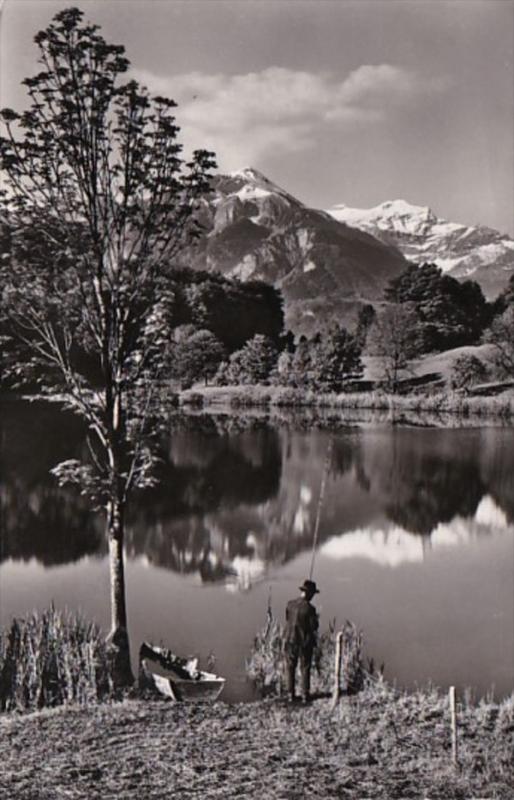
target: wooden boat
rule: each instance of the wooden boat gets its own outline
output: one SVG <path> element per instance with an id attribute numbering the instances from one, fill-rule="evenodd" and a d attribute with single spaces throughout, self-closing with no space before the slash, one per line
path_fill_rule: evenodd
<path id="1" fill-rule="evenodd" d="M 141 646 L 139 655 L 142 668 L 145 676 L 161 694 L 175 701 L 212 701 L 218 698 L 225 685 L 225 679 L 214 674 L 198 669 L 198 658 L 187 659 L 177 656 L 167 649 L 156 647 L 145 642 Z"/>

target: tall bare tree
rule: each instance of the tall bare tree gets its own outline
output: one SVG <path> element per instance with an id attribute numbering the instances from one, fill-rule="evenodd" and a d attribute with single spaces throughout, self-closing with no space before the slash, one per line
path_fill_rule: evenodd
<path id="1" fill-rule="evenodd" d="M 0 265 L 2 325 L 9 337 L 10 374 L 23 381 L 37 381 L 42 392 L 61 399 L 88 423 L 89 458 L 61 463 L 53 471 L 62 483 L 72 482 L 105 512 L 110 555 L 112 627 L 115 680 L 121 685 L 131 682 L 123 561 L 124 521 L 130 490 L 147 485 L 153 480 L 156 422 L 152 412 L 154 387 L 163 373 L 162 340 L 169 332 L 167 279 L 178 251 L 199 234 L 194 211 L 209 188 L 209 171 L 214 165 L 212 153 L 197 150 L 188 164 L 182 157 L 171 99 L 153 97 L 134 81 L 120 82 L 129 65 L 122 46 L 107 44 L 96 25 L 85 24 L 81 10 L 70 8 L 57 13 L 48 27 L 35 36 L 42 72 L 25 80 L 31 107 L 20 114 L 6 108 L 0 113 L 7 129 L 0 141 L 0 163 L 6 179 L 2 194 L 3 220 L 9 232 L 9 248 Z"/>
<path id="2" fill-rule="evenodd" d="M 396 392 L 402 375 L 409 367 L 409 360 L 417 354 L 418 350 L 417 333 L 419 323 L 416 313 L 408 303 L 398 304 L 393 303 L 385 307 L 377 316 L 370 329 L 367 341 L 368 354 L 379 357 L 381 378 L 389 391 Z"/>

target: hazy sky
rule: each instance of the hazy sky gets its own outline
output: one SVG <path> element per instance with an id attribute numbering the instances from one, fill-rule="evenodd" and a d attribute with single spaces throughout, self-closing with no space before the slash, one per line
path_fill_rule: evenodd
<path id="1" fill-rule="evenodd" d="M 145 0 L 78 0 L 74 3 L 55 0 L 4 0 L 1 23 L 1 105 L 19 108 L 24 100 L 19 81 L 36 71 L 33 37 L 59 9 L 78 4 L 111 42 L 125 44 L 135 75 L 152 89 L 178 100 L 177 117 L 187 145 L 214 148 L 223 171 L 253 165 L 307 204 L 325 208 L 337 203 L 367 207 L 395 197 L 432 207 L 435 212 L 454 221 L 485 224 L 514 234 L 514 0 Z"/>

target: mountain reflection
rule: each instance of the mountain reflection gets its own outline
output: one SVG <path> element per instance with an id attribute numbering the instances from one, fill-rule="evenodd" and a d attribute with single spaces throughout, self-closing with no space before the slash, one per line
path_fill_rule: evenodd
<path id="1" fill-rule="evenodd" d="M 508 527 L 507 517 L 490 496 L 486 496 L 480 502 L 473 517 L 455 517 L 448 523 L 439 523 L 432 531 L 430 536 L 419 536 L 393 524 L 382 528 L 366 528 L 348 532 L 330 539 L 319 549 L 322 555 L 337 559 L 362 558 L 371 560 L 383 566 L 395 567 L 407 562 L 422 562 L 428 552 L 464 544 L 477 537 L 504 530 Z"/>
<path id="2" fill-rule="evenodd" d="M 127 554 L 164 568 L 193 576 L 201 583 L 223 581 L 231 588 L 249 588 L 273 566 L 284 564 L 312 547 L 319 493 L 330 437 L 326 430 L 303 430 L 294 424 L 275 426 L 265 420 L 201 415 L 176 419 L 162 445 L 162 466 L 159 485 L 135 498 L 128 516 Z M 355 427 L 334 432 L 318 537 L 319 552 L 330 558 L 368 558 L 389 567 L 422 559 L 428 550 L 455 545 L 511 526 L 514 519 L 514 490 L 511 479 L 514 469 L 514 431 L 508 429 L 439 430 Z M 76 493 L 58 489 L 48 470 L 60 460 L 81 453 L 83 430 L 74 418 L 42 404 L 2 404 L 0 459 L 1 560 L 35 558 L 45 565 L 67 563 L 88 554 L 105 552 L 102 521 Z"/>

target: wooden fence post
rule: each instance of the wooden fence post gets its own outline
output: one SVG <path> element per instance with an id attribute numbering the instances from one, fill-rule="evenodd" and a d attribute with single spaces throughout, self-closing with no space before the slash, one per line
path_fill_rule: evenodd
<path id="1" fill-rule="evenodd" d="M 454 766 L 458 768 L 458 750 L 457 727 L 456 702 L 456 696 L 455 687 L 451 686 L 449 689 L 449 697 L 450 707 L 451 723 L 452 745 L 452 761 Z"/>
<path id="2" fill-rule="evenodd" d="M 342 650 L 343 634 L 340 630 L 337 635 L 336 640 L 335 660 L 334 669 L 334 679 L 332 703 L 332 708 L 335 708 L 339 700 L 340 694 L 340 678 L 342 655 Z"/>

